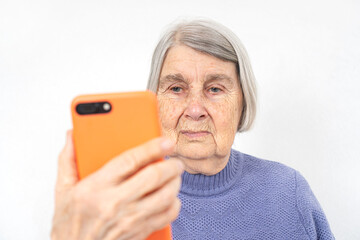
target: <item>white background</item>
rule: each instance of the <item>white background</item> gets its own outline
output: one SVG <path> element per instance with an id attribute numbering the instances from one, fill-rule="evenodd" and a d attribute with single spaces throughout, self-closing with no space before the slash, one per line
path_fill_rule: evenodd
<path id="1" fill-rule="evenodd" d="M 163 1 L 62 1 L 36 0 L 28 1 L 0 0 L 0 239 L 48 239 L 53 211 L 53 196 L 58 154 L 64 143 L 66 130 L 71 128 L 70 105 L 72 98 L 79 94 L 137 90 L 145 90 L 152 52 L 161 33 L 168 24 L 180 17 L 197 16 L 209 17 L 229 27 L 239 36 L 248 50 L 258 82 L 259 100 L 259 110 L 255 126 L 250 132 L 238 135 L 233 146 L 240 151 L 264 158 L 281 162 L 298 170 L 306 177 L 323 208 L 337 239 L 360 239 L 360 94 L 359 74 L 360 56 L 360 1 L 309 1 L 209 1 L 182 0 L 177 2 Z"/>

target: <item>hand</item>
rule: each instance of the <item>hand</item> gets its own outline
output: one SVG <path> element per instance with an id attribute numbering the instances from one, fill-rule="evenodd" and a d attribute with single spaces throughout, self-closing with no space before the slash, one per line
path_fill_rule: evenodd
<path id="1" fill-rule="evenodd" d="M 177 218 L 181 203 L 177 197 L 181 183 L 180 176 L 183 171 L 183 164 L 177 160 L 169 160 L 151 163 L 173 152 L 174 145 L 170 140 L 163 138 L 156 138 L 142 145 L 129 150 L 114 158 L 99 170 L 80 181 L 78 180 L 72 137 L 72 131 L 68 131 L 66 144 L 59 156 L 58 167 L 58 174 L 55 193 L 55 210 L 51 235 L 51 239 L 103 239 L 107 240 L 114 239 L 144 239 L 154 231 L 161 229 Z"/>

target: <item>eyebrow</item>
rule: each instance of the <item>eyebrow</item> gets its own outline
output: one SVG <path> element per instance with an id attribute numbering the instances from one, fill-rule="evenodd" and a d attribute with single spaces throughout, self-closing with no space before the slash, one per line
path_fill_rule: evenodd
<path id="1" fill-rule="evenodd" d="M 233 86 L 234 84 L 234 82 L 232 78 L 224 74 L 210 74 L 206 76 L 205 82 L 208 82 L 220 80 L 224 80 Z"/>
<path id="2" fill-rule="evenodd" d="M 165 83 L 170 82 L 176 82 L 180 81 L 185 82 L 185 79 L 182 74 L 178 73 L 176 74 L 170 74 L 160 78 L 159 85 L 159 87 L 163 86 Z"/>
<path id="3" fill-rule="evenodd" d="M 171 83 L 174 82 L 186 82 L 186 81 L 182 74 L 178 73 L 176 74 L 169 74 L 165 76 L 160 78 L 159 85 L 159 87 L 163 87 L 163 85 L 169 82 Z M 231 77 L 228 76 L 224 74 L 210 74 L 206 76 L 205 82 L 210 82 L 215 81 L 224 80 L 233 86 L 234 84 L 234 82 Z"/>

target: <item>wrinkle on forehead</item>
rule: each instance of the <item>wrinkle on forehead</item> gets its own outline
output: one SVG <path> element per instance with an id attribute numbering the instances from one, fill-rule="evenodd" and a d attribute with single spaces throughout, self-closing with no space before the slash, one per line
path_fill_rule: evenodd
<path id="1" fill-rule="evenodd" d="M 236 64 L 232 62 L 223 60 L 215 57 L 195 50 L 189 47 L 181 45 L 171 48 L 163 63 L 160 80 L 166 80 L 163 75 L 174 75 L 178 73 L 183 73 L 192 74 L 188 76 L 182 76 L 183 80 L 192 80 L 197 79 L 201 76 L 204 80 L 209 77 L 212 78 L 229 78 L 235 83 L 238 79 L 238 75 L 232 77 L 236 79 L 231 79 L 230 76 L 237 72 L 236 69 Z M 232 65 L 229 69 L 229 62 Z M 188 69 L 192 69 L 191 73 Z M 165 68 L 168 70 L 164 72 Z M 228 77 L 222 76 L 224 74 Z M 186 54 L 183 54 L 185 50 Z"/>

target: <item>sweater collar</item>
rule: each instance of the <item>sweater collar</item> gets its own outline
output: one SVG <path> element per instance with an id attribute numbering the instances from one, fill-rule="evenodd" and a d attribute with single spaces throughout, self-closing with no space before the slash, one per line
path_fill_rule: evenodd
<path id="1" fill-rule="evenodd" d="M 235 182 L 237 178 L 237 175 L 241 174 L 243 163 L 243 157 L 241 153 L 235 150 L 231 149 L 229 160 L 225 168 L 218 173 L 214 175 L 209 176 L 201 174 L 191 174 L 185 171 L 182 176 L 182 184 L 181 188 L 180 193 L 189 195 L 202 197 L 203 196 L 209 196 L 219 194 L 224 191 L 230 188 Z"/>

